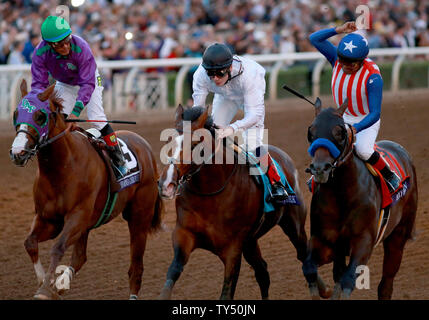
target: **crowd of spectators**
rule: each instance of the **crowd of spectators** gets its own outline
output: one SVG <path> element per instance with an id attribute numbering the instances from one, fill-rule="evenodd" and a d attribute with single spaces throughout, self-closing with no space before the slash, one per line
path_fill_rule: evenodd
<path id="1" fill-rule="evenodd" d="M 189 57 L 200 57 L 208 44 L 215 42 L 226 42 L 238 55 L 314 51 L 308 40 L 309 34 L 322 28 L 338 25 L 348 21 L 357 19 L 361 13 L 356 13 L 356 8 L 365 1 L 347 0 L 297 0 L 284 1 L 280 0 L 152 0 L 141 1 L 121 0 L 87 0 L 79 7 L 71 6 L 74 1 L 40 0 L 0 0 L 0 64 L 12 64 L 31 63 L 31 55 L 34 48 L 40 40 L 40 25 L 47 16 L 61 13 L 61 4 L 69 7 L 68 17 L 73 33 L 85 38 L 90 44 L 96 59 L 107 60 Z M 428 26 L 429 4 L 426 0 L 409 1 L 403 0 L 375 0 L 367 2 L 370 12 L 370 29 L 361 31 L 368 37 L 370 48 L 416 46 L 429 46 L 429 31 Z"/>

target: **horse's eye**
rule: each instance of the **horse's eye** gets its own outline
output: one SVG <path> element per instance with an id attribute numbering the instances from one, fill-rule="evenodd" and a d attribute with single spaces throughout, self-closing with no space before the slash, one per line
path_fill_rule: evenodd
<path id="1" fill-rule="evenodd" d="M 312 126 L 311 125 L 308 129 L 307 139 L 309 143 L 311 143 L 315 140 L 314 137 L 314 127 Z"/>
<path id="2" fill-rule="evenodd" d="M 38 110 L 38 111 L 34 113 L 33 118 L 34 122 L 41 127 L 44 127 L 42 126 L 46 125 L 47 121 L 48 118 L 46 113 L 40 110 Z"/>
<path id="3" fill-rule="evenodd" d="M 332 130 L 333 137 L 339 142 L 343 142 L 345 139 L 347 135 L 346 129 L 344 127 L 340 126 L 335 126 Z"/>
<path id="4" fill-rule="evenodd" d="M 13 124 L 15 128 L 16 126 L 16 124 L 18 116 L 18 109 L 16 109 L 13 114 Z"/>

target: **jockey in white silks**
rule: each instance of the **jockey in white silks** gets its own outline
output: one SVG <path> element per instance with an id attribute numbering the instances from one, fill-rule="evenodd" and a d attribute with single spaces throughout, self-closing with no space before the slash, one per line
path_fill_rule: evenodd
<path id="1" fill-rule="evenodd" d="M 261 164 L 267 164 L 267 175 L 272 187 L 272 200 L 279 201 L 286 199 L 288 195 L 283 185 L 278 171 L 267 149 L 263 144 L 265 110 L 264 97 L 266 87 L 265 78 L 265 69 L 255 61 L 244 57 L 233 56 L 230 49 L 224 44 L 215 43 L 206 49 L 203 56 L 203 61 L 194 74 L 193 81 L 193 106 L 201 106 L 205 105 L 207 95 L 211 92 L 214 93 L 212 116 L 215 124 L 220 127 L 217 137 L 221 139 L 242 131 L 245 149 L 255 154 Z M 244 118 L 231 123 L 239 108 L 244 111 Z"/>

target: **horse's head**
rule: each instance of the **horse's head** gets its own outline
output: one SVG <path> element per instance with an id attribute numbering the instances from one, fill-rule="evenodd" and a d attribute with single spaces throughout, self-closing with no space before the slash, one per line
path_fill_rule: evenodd
<path id="1" fill-rule="evenodd" d="M 197 173 L 207 157 L 213 154 L 207 154 L 206 150 L 213 150 L 214 140 L 214 131 L 215 127 L 211 118 L 208 114 L 208 107 L 196 107 L 185 109 L 180 105 L 176 108 L 175 121 L 175 134 L 168 143 L 172 152 L 172 156 L 168 158 L 168 164 L 164 169 L 158 182 L 160 194 L 163 198 L 171 199 L 176 195 L 178 184 L 191 178 L 193 174 Z"/>
<path id="2" fill-rule="evenodd" d="M 42 92 L 31 91 L 28 94 L 26 81 L 22 80 L 20 88 L 21 90 L 22 99 L 15 111 L 13 117 L 13 123 L 16 130 L 16 136 L 10 150 L 10 156 L 12 161 L 19 166 L 24 166 L 32 156 L 36 154 L 39 146 L 45 142 L 48 138 L 57 117 L 57 113 L 62 110 L 58 98 L 52 99 L 55 84 L 53 84 Z"/>
<path id="3" fill-rule="evenodd" d="M 321 106 L 316 106 L 316 116 L 312 124 L 308 129 L 308 134 L 307 138 L 310 145 L 308 151 L 312 158 L 312 161 L 307 171 L 314 175 L 315 182 L 320 183 L 326 183 L 335 167 L 338 167 L 338 162 L 344 160 L 350 153 L 352 149 L 352 143 L 349 137 L 349 132 L 342 117 L 347 107 L 347 99 L 339 109 L 327 108 L 322 110 Z"/>

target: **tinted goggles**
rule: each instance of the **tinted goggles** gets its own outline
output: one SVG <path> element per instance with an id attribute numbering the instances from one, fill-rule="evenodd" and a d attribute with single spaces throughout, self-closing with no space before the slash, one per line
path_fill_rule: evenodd
<path id="1" fill-rule="evenodd" d="M 210 70 L 206 70 L 208 76 L 212 78 L 216 76 L 219 78 L 223 78 L 228 73 L 228 69 L 208 69 Z"/>
<path id="2" fill-rule="evenodd" d="M 49 45 L 53 48 L 59 48 L 64 46 L 65 45 L 69 44 L 71 39 L 71 37 L 70 35 L 68 36 L 62 40 L 58 42 L 48 42 Z"/>

